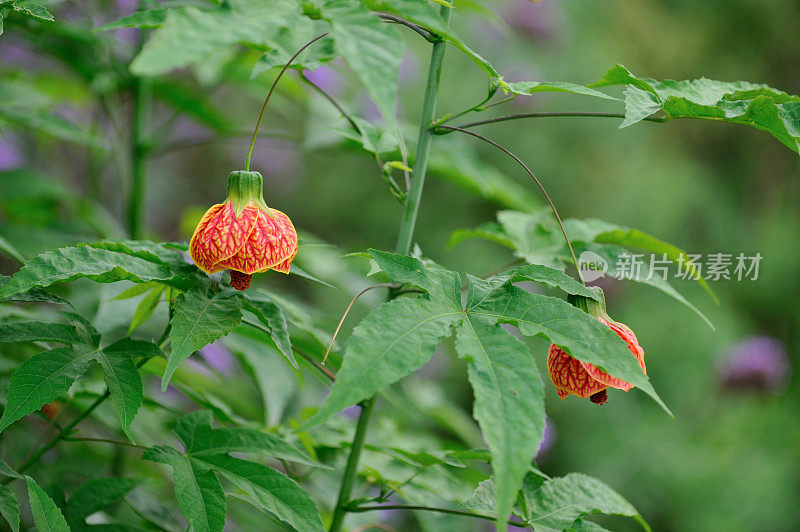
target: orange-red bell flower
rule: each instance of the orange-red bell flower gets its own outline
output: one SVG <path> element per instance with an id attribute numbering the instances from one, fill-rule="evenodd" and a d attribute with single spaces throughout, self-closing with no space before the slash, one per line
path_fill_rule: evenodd
<path id="1" fill-rule="evenodd" d="M 556 388 L 559 396 L 562 400 L 570 394 L 574 394 L 582 398 L 589 398 L 593 402 L 599 404 L 605 403 L 607 399 L 606 389 L 610 387 L 627 391 L 634 387 L 622 379 L 614 377 L 590 363 L 579 361 L 554 344 L 550 345 L 547 361 L 548 372 L 552 381 Z M 596 317 L 623 339 L 642 369 L 646 374 L 646 368 L 644 360 L 644 352 L 632 330 L 625 325 L 611 320 L 605 313 L 604 303 L 584 300 L 580 306 Z"/>
<path id="2" fill-rule="evenodd" d="M 298 249 L 297 235 L 291 220 L 282 212 L 268 207 L 263 200 L 263 178 L 258 172 L 235 171 L 228 176 L 228 194 L 225 202 L 213 206 L 205 213 L 194 232 L 189 247 L 191 258 L 199 268 L 208 273 L 213 273 L 224 270 L 231 270 L 231 286 L 244 291 L 249 285 L 251 274 L 259 272 L 265 272 L 271 269 L 287 274 Z"/>

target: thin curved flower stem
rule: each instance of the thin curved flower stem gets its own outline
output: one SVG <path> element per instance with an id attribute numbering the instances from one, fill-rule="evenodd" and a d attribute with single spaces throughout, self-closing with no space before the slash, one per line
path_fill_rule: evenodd
<path id="1" fill-rule="evenodd" d="M 293 345 L 293 350 L 297 353 L 308 362 L 313 365 L 316 369 L 322 373 L 332 382 L 336 382 L 336 377 L 335 373 L 326 367 L 321 364 L 308 353 L 294 346 Z"/>
<path id="2" fill-rule="evenodd" d="M 368 287 L 359 292 L 350 302 L 342 316 L 336 328 L 323 358 L 322 363 L 324 365 L 343 324 L 351 309 L 358 299 L 365 293 L 370 290 L 377 288 L 395 288 L 398 286 L 393 283 L 381 283 L 379 284 L 375 284 Z"/>
<path id="3" fill-rule="evenodd" d="M 497 517 L 484 514 L 480 514 L 471 512 L 445 508 L 420 506 L 414 505 L 396 505 L 371 505 L 359 506 L 348 508 L 348 512 L 364 512 L 384 510 L 404 510 L 427 511 L 474 518 L 491 521 L 495 521 Z M 532 528 L 530 524 L 526 523 L 512 521 L 508 520 L 508 525 L 520 528 Z"/>
<path id="4" fill-rule="evenodd" d="M 535 182 L 543 194 L 550 206 L 556 218 L 568 248 L 580 282 L 585 285 L 584 281 L 581 274 L 577 259 L 563 223 L 555 205 L 544 187 L 540 181 L 522 160 L 505 147 L 477 133 L 455 126 L 440 125 L 439 128 L 457 131 L 467 134 L 486 142 L 504 152 L 520 164 Z"/>
<path id="5" fill-rule="evenodd" d="M 481 120 L 458 125 L 456 127 L 464 129 L 482 125 L 512 120 L 527 118 L 567 117 L 589 117 L 612 118 L 626 118 L 623 113 L 585 112 L 574 112 L 568 111 L 566 112 L 536 112 L 515 114 Z M 663 123 L 669 120 L 665 117 L 655 117 L 651 116 L 643 119 L 645 121 Z M 503 103 L 503 101 L 497 103 Z"/>
<path id="6" fill-rule="evenodd" d="M 253 134 L 251 142 L 245 162 L 245 171 L 249 171 L 251 158 L 260 126 L 268 103 L 274 90 L 282 76 L 294 60 L 307 48 L 314 43 L 329 34 L 326 32 L 314 38 L 303 46 L 288 60 L 279 73 L 269 90 L 261 109 Z"/>
<path id="7" fill-rule="evenodd" d="M 385 13 L 376 13 L 379 17 L 390 23 L 396 23 L 408 27 L 420 35 L 428 41 L 432 43 L 436 42 L 437 38 L 436 36 L 426 29 L 396 16 Z"/>

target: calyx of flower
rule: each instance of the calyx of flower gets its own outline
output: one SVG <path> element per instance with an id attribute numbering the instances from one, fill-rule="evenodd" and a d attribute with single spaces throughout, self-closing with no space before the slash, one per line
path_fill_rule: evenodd
<path id="1" fill-rule="evenodd" d="M 241 215 L 244 210 L 251 202 L 272 217 L 271 211 L 265 202 L 263 196 L 263 177 L 259 172 L 251 171 L 238 170 L 230 173 L 227 180 L 227 193 L 226 202 L 230 202 L 237 217 Z"/>
<path id="2" fill-rule="evenodd" d="M 606 304 L 603 290 L 598 286 L 588 287 L 587 288 L 598 296 L 598 299 L 593 299 L 585 296 L 577 295 L 569 295 L 567 299 L 572 305 L 595 317 L 604 321 L 609 321 L 611 320 L 606 311 Z"/>

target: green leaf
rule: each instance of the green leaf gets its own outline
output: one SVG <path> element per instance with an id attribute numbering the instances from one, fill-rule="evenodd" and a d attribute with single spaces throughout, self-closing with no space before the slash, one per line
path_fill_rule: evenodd
<path id="1" fill-rule="evenodd" d="M 536 453 L 544 428 L 545 419 L 543 383 L 532 356 L 528 352 L 526 347 L 498 324 L 469 314 L 457 331 L 456 346 L 459 356 L 468 361 L 469 379 L 475 398 L 473 413 L 492 452 L 492 466 L 496 489 L 497 529 L 504 529 L 518 491 Z"/>
<path id="2" fill-rule="evenodd" d="M 298 365 L 293 355 L 287 322 L 281 308 L 265 294 L 260 293 L 258 294 L 246 294 L 241 297 L 242 305 L 244 309 L 252 313 L 257 317 L 259 321 L 269 329 L 271 337 L 279 351 L 283 354 L 293 367 L 297 369 Z"/>
<path id="3" fill-rule="evenodd" d="M 216 9 L 202 10 L 192 6 L 175 8 L 168 11 L 164 20 L 131 64 L 133 74 L 149 76 L 160 74 L 176 68 L 199 62 L 212 53 L 239 43 L 274 47 L 274 38 L 281 29 L 290 26 L 301 18 L 299 3 L 286 0 L 240 0 L 227 2 Z"/>
<path id="4" fill-rule="evenodd" d="M 492 514 L 496 514 L 496 488 L 493 479 L 490 478 L 482 482 L 480 482 L 467 501 L 458 506 L 461 508 Z"/>
<path id="5" fill-rule="evenodd" d="M 148 320 L 153 314 L 161 300 L 161 297 L 167 286 L 159 284 L 152 289 L 141 301 L 133 315 L 127 334 L 129 335 L 137 328 Z"/>
<path id="6" fill-rule="evenodd" d="M 28 261 L 0 290 L 0 299 L 5 299 L 30 290 L 49 286 L 57 282 L 66 282 L 81 278 L 87 278 L 100 283 L 108 283 L 123 280 L 128 280 L 139 283 L 156 280 L 169 284 L 185 287 L 187 283 L 173 276 L 168 265 L 158 260 L 154 260 L 132 255 L 119 251 L 97 247 L 93 244 L 62 248 L 44 253 Z"/>
<path id="7" fill-rule="evenodd" d="M 175 430 L 175 434 L 185 446 L 185 453 L 190 456 L 197 457 L 204 455 L 234 452 L 264 455 L 294 462 L 318 467 L 320 464 L 278 436 L 246 428 L 232 428 L 214 429 L 211 425 L 212 417 L 210 411 L 204 410 L 186 415 L 179 420 Z"/>
<path id="8" fill-rule="evenodd" d="M 0 421 L 0 433 L 16 421 L 56 399 L 67 392 L 75 380 L 83 374 L 94 359 L 97 350 L 81 347 L 76 349 L 70 347 L 60 348 L 42 352 L 26 360 L 12 375 L 8 384 L 6 406 Z"/>
<path id="9" fill-rule="evenodd" d="M 85 526 L 85 519 L 90 515 L 107 507 L 121 498 L 140 484 L 142 480 L 134 478 L 109 477 L 91 479 L 80 485 L 71 495 L 64 508 L 66 518 L 71 527 L 79 530 Z"/>
<path id="10" fill-rule="evenodd" d="M 374 11 L 380 11 L 397 15 L 406 20 L 428 29 L 434 34 L 445 38 L 466 55 L 491 78 L 497 78 L 501 76 L 488 61 L 468 46 L 464 42 L 444 20 L 436 9 L 434 9 L 426 0 L 366 0 L 367 6 Z M 446 5 L 442 0 L 436 0 L 439 4 Z"/>
<path id="11" fill-rule="evenodd" d="M 487 222 L 473 229 L 463 229 L 452 231 L 447 247 L 449 248 L 453 247 L 467 240 L 473 239 L 488 240 L 511 249 L 515 249 L 516 245 L 499 225 L 493 222 Z"/>
<path id="12" fill-rule="evenodd" d="M 505 90 L 520 95 L 528 95 L 543 92 L 560 92 L 584 95 L 613 100 L 618 100 L 620 99 L 588 87 L 568 82 L 544 82 L 526 81 L 510 83 L 501 82 L 500 87 Z"/>
<path id="13" fill-rule="evenodd" d="M 101 367 L 110 395 L 111 400 L 119 417 L 122 430 L 132 443 L 134 439 L 130 427 L 143 401 L 143 388 L 141 376 L 132 357 L 138 355 L 153 355 L 162 351 L 156 346 L 148 342 L 138 341 L 125 338 L 97 352 L 97 360 Z"/>
<path id="14" fill-rule="evenodd" d="M 592 87 L 614 85 L 629 85 L 626 95 L 626 118 L 620 127 L 631 125 L 658 111 L 662 111 L 670 118 L 695 118 L 716 120 L 749 125 L 768 132 L 794 151 L 800 153 L 800 96 L 791 95 L 765 85 L 742 81 L 728 82 L 705 79 L 676 81 L 667 79 L 662 81 L 635 76 L 622 65 L 616 64 Z"/>
<path id="15" fill-rule="evenodd" d="M 516 325 L 523 335 L 545 337 L 575 358 L 595 365 L 612 375 L 625 380 L 651 396 L 667 413 L 672 414 L 655 391 L 648 379 L 622 339 L 598 320 L 561 299 L 527 292 L 515 286 L 507 284 L 481 297 L 470 296 L 470 301 L 481 301 L 466 310 L 470 314 L 496 319 Z M 474 292 L 476 286 L 472 283 L 469 291 Z"/>
<path id="16" fill-rule="evenodd" d="M 655 90 L 646 80 L 640 79 L 635 76 L 623 66 L 619 64 L 616 64 L 608 70 L 601 79 L 588 87 L 599 87 L 617 85 L 630 85 L 658 96 Z"/>
<path id="17" fill-rule="evenodd" d="M 4 238 L 0 235 L 0 251 L 13 258 L 19 262 L 24 264 L 25 260 L 23 255 L 11 244 Z"/>
<path id="18" fill-rule="evenodd" d="M 8 485 L 0 485 L 0 513 L 6 521 L 13 532 L 19 532 L 20 518 L 19 506 L 15 492 Z"/>
<path id="19" fill-rule="evenodd" d="M 303 429 L 316 425 L 342 409 L 372 396 L 377 392 L 417 370 L 429 360 L 441 339 L 450 334 L 450 328 L 461 320 L 463 315 L 461 311 L 444 304 L 423 299 L 401 298 L 388 302 L 373 310 L 354 330 L 346 346 L 343 363 L 337 374 L 337 379 L 329 395 L 317 413 L 303 425 Z"/>
<path id="20" fill-rule="evenodd" d="M 55 503 L 30 476 L 25 476 L 31 510 L 34 522 L 39 532 L 69 532 L 70 529 L 61 511 Z"/>
<path id="21" fill-rule="evenodd" d="M 84 343 L 77 328 L 73 325 L 58 323 L 32 322 L 8 322 L 0 323 L 0 342 L 28 342 L 33 341 L 56 342 L 67 344 Z"/>
<path id="22" fill-rule="evenodd" d="M 126 289 L 113 299 L 120 300 L 128 299 L 142 295 L 148 292 L 160 284 L 156 282 L 149 282 L 143 283 L 136 284 Z"/>
<path id="23" fill-rule="evenodd" d="M 448 305 L 460 311 L 462 309 L 461 302 L 461 283 L 459 274 L 436 266 L 426 267 L 420 260 L 413 257 L 371 249 L 368 251 L 378 265 L 392 281 L 412 284 L 426 291 L 430 296 L 432 300 Z"/>
<path id="24" fill-rule="evenodd" d="M 174 475 L 174 485 L 175 497 L 181 512 L 189 523 L 190 528 L 195 532 L 222 532 L 225 523 L 226 509 L 225 495 L 219 481 L 214 473 L 196 461 L 191 460 L 174 449 L 167 446 L 159 446 L 145 450 L 142 459 L 166 464 L 172 467 Z"/>
<path id="25" fill-rule="evenodd" d="M 322 17 L 331 23 L 331 33 L 337 50 L 366 88 L 389 124 L 395 123 L 394 106 L 397 98 L 399 66 L 403 55 L 404 42 L 395 28 L 388 26 L 364 6 L 360 0 L 326 0 L 321 7 Z"/>
<path id="26" fill-rule="evenodd" d="M 0 474 L 9 477 L 19 479 L 25 478 L 24 477 L 11 468 L 8 464 L 1 460 L 0 461 Z"/>
<path id="27" fill-rule="evenodd" d="M 495 242 L 515 250 L 515 255 L 533 264 L 540 264 L 563 270 L 564 263 L 571 262 L 562 235 L 551 214 L 546 209 L 533 212 L 502 211 L 498 213 L 499 224 L 487 223 L 472 231 L 461 231 L 451 235 L 451 243 L 457 243 L 468 238 L 478 238 Z M 637 230 L 597 220 L 584 220 L 568 219 L 563 222 L 578 257 L 585 251 L 597 253 L 607 264 L 606 275 L 615 276 L 618 257 L 628 252 L 623 248 L 610 244 L 614 242 L 633 247 L 637 247 L 665 255 L 675 263 L 688 258 L 683 250 Z M 713 330 L 713 326 L 706 316 L 678 292 L 665 280 L 657 274 L 650 275 L 648 264 L 642 264 L 640 275 L 626 277 L 633 281 L 645 283 L 662 291 L 688 307 L 700 316 Z M 709 285 L 701 277 L 695 277 L 704 287 Z M 692 265 L 683 264 L 692 271 L 696 271 Z M 709 286 L 707 292 L 717 301 Z"/>
<path id="28" fill-rule="evenodd" d="M 71 305 L 68 301 L 60 297 L 50 293 L 42 289 L 32 289 L 27 292 L 17 294 L 3 300 L 4 301 L 35 302 L 43 302 L 59 304 L 64 304 Z M 0 289 L 12 278 L 10 276 L 0 275 Z"/>
<path id="29" fill-rule="evenodd" d="M 327 30 L 327 23 L 319 21 L 313 21 L 304 17 L 298 19 L 292 26 L 276 34 L 273 40 L 273 48 L 259 58 L 251 73 L 251 79 L 272 68 L 285 65 L 294 54 L 307 43 Z M 336 57 L 332 36 L 327 36 L 320 39 L 294 59 L 290 67 L 296 69 L 314 69 Z"/>
<path id="30" fill-rule="evenodd" d="M 16 0 L 11 4 L 14 10 L 38 21 L 53 21 L 54 19 L 53 15 L 41 4 L 28 0 Z"/>
<path id="31" fill-rule="evenodd" d="M 96 32 L 120 28 L 135 27 L 146 29 L 153 29 L 159 27 L 164 21 L 167 15 L 168 9 L 157 8 L 135 12 L 127 16 L 101 26 L 95 29 Z"/>
<path id="32" fill-rule="evenodd" d="M 68 392 L 74 381 L 84 373 L 92 361 L 100 363 L 114 405 L 118 413 L 123 431 L 131 438 L 129 427 L 142 401 L 142 384 L 139 372 L 132 360 L 132 356 L 154 356 L 162 354 L 159 348 L 152 343 L 125 338 L 103 349 L 82 344 L 42 352 L 26 360 L 12 375 L 8 386 L 6 407 L 0 422 L 0 432 L 19 419 L 37 410 Z"/>
<path id="33" fill-rule="evenodd" d="M 563 236 L 548 209 L 543 208 L 533 212 L 500 211 L 496 216 L 503 230 L 514 243 L 516 248 L 515 255 L 530 263 L 541 264 L 552 267 L 564 267 L 560 256 L 565 246 Z"/>
<path id="34" fill-rule="evenodd" d="M 175 301 L 170 335 L 171 341 L 171 351 L 162 380 L 162 391 L 166 390 L 169 380 L 181 362 L 198 350 L 231 332 L 241 322 L 241 305 L 238 299 L 221 297 L 210 298 L 198 288 L 181 294 Z"/>
<path id="35" fill-rule="evenodd" d="M 324 528 L 321 521 L 318 509 L 306 491 L 294 481 L 282 474 L 264 465 L 239 459 L 226 455 L 204 455 L 197 458 L 216 469 L 247 494 L 256 505 L 272 514 L 282 521 L 290 525 L 299 532 L 323 532 Z"/>
<path id="36" fill-rule="evenodd" d="M 599 296 L 596 293 L 562 271 L 538 264 L 530 264 L 521 266 L 512 270 L 490 277 L 487 282 L 501 281 L 510 282 L 530 281 L 542 283 L 560 289 L 568 294 L 579 295 L 593 299 L 599 300 Z"/>
<path id="37" fill-rule="evenodd" d="M 447 180 L 502 207 L 524 211 L 540 205 L 540 200 L 531 192 L 530 188 L 521 184 L 482 159 L 478 155 L 471 147 L 467 146 L 466 138 L 447 135 L 436 139 L 436 149 L 430 154 L 429 171 L 432 176 Z"/>
<path id="38" fill-rule="evenodd" d="M 661 110 L 662 104 L 656 95 L 634 87 L 630 87 L 624 91 L 625 97 L 625 107 L 626 105 L 625 118 L 619 127 L 624 128 L 639 122 Z"/>
<path id="39" fill-rule="evenodd" d="M 603 482 L 579 473 L 571 473 L 566 476 L 545 481 L 540 487 L 532 489 L 523 489 L 523 495 L 528 513 L 527 518 L 535 527 L 542 526 L 555 528 L 559 530 L 568 529 L 577 518 L 593 513 L 628 516 L 637 520 L 646 530 L 650 529 L 633 506 L 620 495 Z"/>

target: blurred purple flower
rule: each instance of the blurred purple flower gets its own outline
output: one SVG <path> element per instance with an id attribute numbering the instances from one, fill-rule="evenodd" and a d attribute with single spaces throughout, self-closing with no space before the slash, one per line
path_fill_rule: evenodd
<path id="1" fill-rule="evenodd" d="M 32 67 L 36 65 L 38 61 L 37 54 L 25 45 L 13 42 L 5 42 L 0 49 L 0 64 L 7 66 L 13 65 L 20 66 Z"/>
<path id="2" fill-rule="evenodd" d="M 0 137 L 0 171 L 12 169 L 21 166 L 23 159 L 22 155 L 17 145 L 10 137 L 6 136 L 7 137 Z"/>
<path id="3" fill-rule="evenodd" d="M 561 32 L 557 23 L 559 7 L 556 2 L 549 1 L 538 3 L 534 3 L 529 0 L 515 0 L 504 16 L 507 23 L 518 32 L 534 40 L 543 41 L 551 40 Z"/>
<path id="4" fill-rule="evenodd" d="M 333 67 L 323 65 L 312 71 L 307 69 L 304 73 L 305 77 L 324 91 L 336 97 L 341 94 L 343 87 L 341 76 Z"/>
<path id="5" fill-rule="evenodd" d="M 131 14 L 139 9 L 140 1 L 138 0 L 117 0 L 117 10 L 120 17 L 126 16 Z"/>
<path id="6" fill-rule="evenodd" d="M 137 44 L 139 40 L 141 31 L 139 28 L 119 28 L 114 30 L 115 39 L 118 43 L 123 44 L 129 46 L 133 46 Z"/>
<path id="7" fill-rule="evenodd" d="M 789 379 L 790 367 L 788 357 L 783 344 L 774 338 L 763 336 L 751 336 L 732 346 L 725 355 L 718 369 L 718 373 L 723 389 L 732 391 L 779 392 L 785 387 Z"/>
<path id="8" fill-rule="evenodd" d="M 342 410 L 341 415 L 351 419 L 355 419 L 359 418 L 361 411 L 361 407 L 356 405 L 352 405 Z"/>
<path id="9" fill-rule="evenodd" d="M 230 374 L 234 367 L 235 359 L 231 352 L 219 341 L 215 342 L 204 347 L 200 351 L 201 356 L 203 357 L 207 364 L 219 372 L 224 375 Z"/>
<path id="10" fill-rule="evenodd" d="M 555 425 L 549 417 L 547 417 L 542 439 L 539 445 L 535 459 L 537 463 L 540 463 L 546 461 L 549 452 L 552 448 L 557 438 L 557 433 Z"/>

